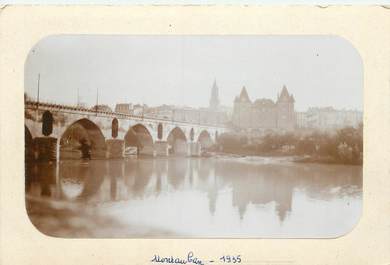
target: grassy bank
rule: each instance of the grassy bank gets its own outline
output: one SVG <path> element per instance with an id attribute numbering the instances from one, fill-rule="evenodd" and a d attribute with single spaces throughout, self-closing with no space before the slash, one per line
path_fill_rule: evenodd
<path id="1" fill-rule="evenodd" d="M 216 144 L 212 150 L 224 154 L 231 154 L 243 156 L 273 156 L 277 157 L 284 156 L 297 156 L 296 162 L 301 162 L 337 164 L 362 165 L 363 159 L 363 129 L 360 125 L 358 128 L 348 127 L 337 130 L 333 132 L 312 132 L 307 134 L 299 133 L 283 133 L 285 134 L 270 133 L 260 136 L 249 136 L 238 133 L 226 133 L 219 136 Z"/>

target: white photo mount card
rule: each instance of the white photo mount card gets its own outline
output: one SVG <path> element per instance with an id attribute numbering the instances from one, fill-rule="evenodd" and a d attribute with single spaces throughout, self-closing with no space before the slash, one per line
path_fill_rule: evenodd
<path id="1" fill-rule="evenodd" d="M 388 188 L 390 167 L 389 158 L 390 97 L 389 32 L 390 21 L 387 9 L 380 7 L 174 7 L 10 7 L 0 12 L 3 51 L 1 65 L 3 114 L 13 108 L 13 115 L 2 115 L 2 147 L 12 156 L 2 156 L 2 196 L 2 262 L 9 265 L 13 259 L 22 264 L 47 258 L 57 264 L 89 263 L 118 264 L 186 263 L 191 264 L 235 263 L 252 264 L 314 264 L 350 263 L 355 264 L 384 264 L 390 260 L 384 250 L 390 246 L 386 214 L 390 195 Z M 22 246 L 51 248 L 53 253 L 30 251 L 19 256 Z M 372 247 L 358 253 L 351 246 L 364 248 L 368 238 Z M 52 255 L 62 249 L 69 253 L 69 259 Z M 4 243 L 14 236 L 19 245 L 8 246 Z M 325 252 L 335 253 L 342 248 L 345 254 L 328 257 Z M 381 27 L 372 27 L 374 16 Z M 104 246 L 109 251 L 104 255 L 99 249 Z M 10 230 L 11 225 L 19 228 L 15 233 Z M 139 251 L 128 254 L 135 246 Z"/>

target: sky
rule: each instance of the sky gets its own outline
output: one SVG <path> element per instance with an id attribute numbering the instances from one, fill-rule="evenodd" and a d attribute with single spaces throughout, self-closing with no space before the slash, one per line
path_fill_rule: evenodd
<path id="1" fill-rule="evenodd" d="M 150 106 L 169 104 L 196 107 L 208 107 L 213 81 L 217 82 L 221 104 L 227 106 L 233 106 L 234 99 L 245 85 L 251 101 L 260 98 L 268 98 L 275 101 L 284 84 L 295 97 L 295 110 L 304 111 L 311 107 L 320 107 L 331 106 L 338 109 L 353 109 L 362 110 L 363 100 L 363 65 L 357 50 L 346 40 L 336 36 L 316 36 L 218 35 L 211 36 L 145 35 L 118 36 L 102 35 L 57 35 L 44 38 L 31 48 L 25 63 L 25 90 L 30 97 L 36 99 L 38 88 L 38 75 L 40 75 L 40 101 L 46 101 L 74 105 L 79 101 L 91 106 L 96 104 L 98 94 L 98 104 L 106 104 L 113 108 L 116 103 L 144 103 Z"/>

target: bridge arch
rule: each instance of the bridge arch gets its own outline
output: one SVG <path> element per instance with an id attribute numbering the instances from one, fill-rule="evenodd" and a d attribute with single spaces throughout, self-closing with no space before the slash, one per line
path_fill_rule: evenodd
<path id="1" fill-rule="evenodd" d="M 209 132 L 206 130 L 202 130 L 199 135 L 198 138 L 198 142 L 200 143 L 201 147 L 201 149 L 206 149 L 212 146 L 213 145 L 213 141 L 211 136 Z"/>
<path id="2" fill-rule="evenodd" d="M 78 159 L 82 157 L 82 152 L 81 154 L 80 148 L 83 144 L 87 144 L 90 148 L 90 153 L 92 158 L 104 158 L 106 149 L 105 138 L 101 130 L 95 123 L 88 119 L 83 118 L 74 122 L 66 128 L 65 132 L 62 134 L 59 142 L 60 146 L 60 159 Z"/>
<path id="3" fill-rule="evenodd" d="M 136 154 L 139 155 L 153 155 L 153 143 L 154 143 L 152 135 L 146 126 L 140 123 L 139 123 L 130 127 L 126 134 L 124 138 L 125 142 L 126 152 L 131 153 L 132 151 L 130 147 L 136 148 Z"/>
<path id="4" fill-rule="evenodd" d="M 182 155 L 187 153 L 187 138 L 185 135 L 184 131 L 179 127 L 174 127 L 169 133 L 167 139 L 168 144 L 169 148 L 169 153 L 172 154 Z"/>

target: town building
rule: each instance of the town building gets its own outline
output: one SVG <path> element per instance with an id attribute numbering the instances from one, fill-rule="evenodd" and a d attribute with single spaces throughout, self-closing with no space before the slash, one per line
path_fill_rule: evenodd
<path id="1" fill-rule="evenodd" d="M 363 121 L 363 114 L 361 111 L 353 110 L 338 110 L 331 107 L 323 107 L 321 108 L 317 107 L 313 107 L 304 112 L 300 112 L 297 116 L 297 127 L 301 129 L 305 129 L 306 128 L 310 129 L 331 130 L 337 129 L 350 126 L 351 127 L 358 127 Z"/>
<path id="2" fill-rule="evenodd" d="M 125 114 L 133 114 L 133 105 L 130 103 L 120 103 L 116 104 L 115 108 L 115 112 Z"/>
<path id="3" fill-rule="evenodd" d="M 294 130 L 296 126 L 296 116 L 294 106 L 295 100 L 292 94 L 290 94 L 284 85 L 280 94 L 278 94 L 276 102 L 270 99 L 256 99 L 253 103 L 250 99 L 247 91 L 244 85 L 241 91 L 240 95 L 235 98 L 232 116 L 232 125 L 236 130 L 245 131 L 256 131 L 263 132 L 269 130 L 276 130 L 287 131 Z"/>
<path id="4" fill-rule="evenodd" d="M 227 123 L 228 119 L 226 113 L 224 112 L 208 108 L 196 108 L 184 107 L 182 108 L 175 108 L 173 111 L 173 119 L 179 121 L 189 122 L 202 124 L 219 125 L 223 125 Z"/>
<path id="5" fill-rule="evenodd" d="M 133 105 L 133 114 L 139 116 L 144 116 L 148 108 L 149 107 L 145 104 L 137 104 Z"/>
<path id="6" fill-rule="evenodd" d="M 219 89 L 215 79 L 213 85 L 211 89 L 211 94 L 209 102 L 209 107 L 205 108 L 197 108 L 182 106 L 163 105 L 155 107 L 145 108 L 145 117 L 153 117 L 157 118 L 168 119 L 178 121 L 195 123 L 213 125 L 224 125 L 228 123 L 228 112 L 227 108 L 220 105 L 219 94 Z"/>
<path id="7" fill-rule="evenodd" d="M 149 107 L 145 109 L 145 117 L 152 117 L 162 119 L 167 119 L 171 120 L 174 107 L 173 105 L 168 105 L 164 104 L 159 106 L 153 107 Z"/>

